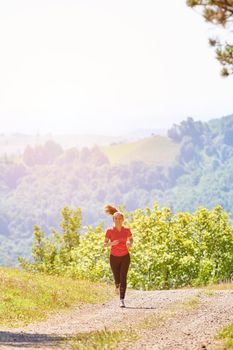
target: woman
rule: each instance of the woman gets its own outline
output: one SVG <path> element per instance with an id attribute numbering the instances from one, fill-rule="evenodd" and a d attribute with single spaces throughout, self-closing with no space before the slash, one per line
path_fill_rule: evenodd
<path id="1" fill-rule="evenodd" d="M 104 246 L 107 247 L 111 246 L 110 255 L 110 264 L 113 274 L 115 282 L 116 291 L 120 296 L 120 307 L 125 307 L 124 301 L 127 283 L 127 274 L 130 263 L 129 247 L 131 247 L 133 243 L 133 238 L 130 229 L 123 226 L 124 218 L 123 213 L 119 211 L 115 208 L 110 205 L 106 205 L 104 209 L 106 214 L 112 215 L 114 224 L 112 228 L 107 229 L 105 237 Z"/>

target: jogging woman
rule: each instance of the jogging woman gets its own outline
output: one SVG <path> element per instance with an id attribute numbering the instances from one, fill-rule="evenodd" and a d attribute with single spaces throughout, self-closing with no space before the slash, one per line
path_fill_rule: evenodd
<path id="1" fill-rule="evenodd" d="M 124 302 L 127 283 L 127 276 L 128 270 L 130 263 L 130 257 L 128 248 L 132 246 L 133 242 L 133 238 L 130 229 L 123 226 L 124 218 L 123 213 L 119 211 L 115 208 L 110 205 L 106 205 L 104 208 L 106 214 L 112 215 L 114 224 L 112 228 L 107 229 L 105 237 L 104 246 L 107 247 L 111 247 L 110 254 L 110 264 L 113 274 L 115 283 L 116 291 L 120 297 L 120 307 L 126 307 Z"/>

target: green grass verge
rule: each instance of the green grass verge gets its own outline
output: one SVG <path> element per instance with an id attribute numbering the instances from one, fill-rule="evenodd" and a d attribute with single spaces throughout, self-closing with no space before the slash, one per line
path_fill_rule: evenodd
<path id="1" fill-rule="evenodd" d="M 76 349 L 81 350 L 100 350 L 104 349 L 109 350 L 118 349 L 119 347 L 126 346 L 123 348 L 127 348 L 127 344 L 129 344 L 133 341 L 136 341 L 138 338 L 136 334 L 131 330 L 127 331 L 116 331 L 102 330 L 100 331 L 95 331 L 86 333 L 82 333 L 78 334 L 74 337 L 70 338 L 67 342 L 71 349 L 76 350 Z"/>
<path id="2" fill-rule="evenodd" d="M 35 274 L 8 268 L 0 268 L 0 327 L 19 327 L 33 322 L 46 320 L 50 313 L 60 310 L 65 310 L 69 308 L 73 305 L 80 305 L 88 303 L 101 303 L 113 297 L 113 292 L 111 292 L 109 286 L 99 283 L 94 283 L 87 281 L 80 281 L 62 277 L 52 276 L 36 273 Z"/>
<path id="3" fill-rule="evenodd" d="M 228 326 L 227 326 L 221 331 L 217 337 L 217 339 L 219 339 L 223 341 L 225 343 L 218 349 L 221 350 L 232 350 L 233 348 L 233 324 Z"/>
<path id="4" fill-rule="evenodd" d="M 211 285 L 206 286 L 205 288 L 209 290 L 233 290 L 233 283 L 231 282 L 224 282 L 226 283 L 222 283 Z"/>

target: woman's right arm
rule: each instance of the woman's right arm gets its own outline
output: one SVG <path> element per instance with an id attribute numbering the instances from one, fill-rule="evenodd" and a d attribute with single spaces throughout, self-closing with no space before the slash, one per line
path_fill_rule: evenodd
<path id="1" fill-rule="evenodd" d="M 111 242 L 110 242 L 109 238 L 105 237 L 104 243 L 104 247 L 107 247 L 111 246 Z"/>
<path id="2" fill-rule="evenodd" d="M 111 242 L 108 237 L 105 237 L 104 243 L 104 247 L 109 247 L 114 246 L 119 244 L 119 240 L 115 240 Z"/>

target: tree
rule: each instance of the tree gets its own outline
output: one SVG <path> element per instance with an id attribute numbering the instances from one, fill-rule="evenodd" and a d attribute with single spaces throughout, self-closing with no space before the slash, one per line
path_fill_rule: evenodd
<path id="1" fill-rule="evenodd" d="M 36 146 L 33 149 L 31 146 L 27 146 L 23 154 L 23 160 L 25 164 L 29 166 L 33 166 L 39 164 L 52 164 L 63 152 L 63 151 L 62 147 L 58 144 L 51 140 L 50 140 L 46 142 L 44 146 L 40 145 Z"/>
<path id="2" fill-rule="evenodd" d="M 201 148 L 203 147 L 206 138 L 209 132 L 209 129 L 207 124 L 200 121 L 195 121 L 192 117 L 188 117 L 187 119 L 182 121 L 179 125 L 175 124 L 173 125 L 171 129 L 168 130 L 168 136 L 175 142 L 181 143 L 185 137 L 189 137 L 191 139 L 192 143 L 196 145 Z"/>
<path id="3" fill-rule="evenodd" d="M 233 13 L 233 0 L 186 0 L 187 5 L 193 8 L 197 7 L 201 8 L 202 14 L 206 21 L 210 22 L 214 24 L 219 25 L 226 29 L 231 29 L 232 25 Z M 223 67 L 221 74 L 224 76 L 228 76 L 233 73 L 233 43 L 225 42 L 224 44 L 217 38 L 210 38 L 209 41 L 210 45 L 216 47 L 216 57 L 217 59 Z"/>
<path id="4" fill-rule="evenodd" d="M 32 251 L 33 262 L 28 262 L 22 257 L 18 258 L 20 266 L 30 271 L 37 271 L 51 273 L 63 272 L 63 269 L 72 262 L 72 251 L 79 245 L 80 241 L 81 217 L 81 208 L 73 209 L 66 207 L 61 210 L 62 219 L 60 226 L 62 230 L 62 234 L 59 234 L 56 230 L 52 229 L 52 237 L 46 237 L 45 233 L 41 230 L 40 226 L 36 225 L 33 227 L 34 233 L 34 239 Z"/>

